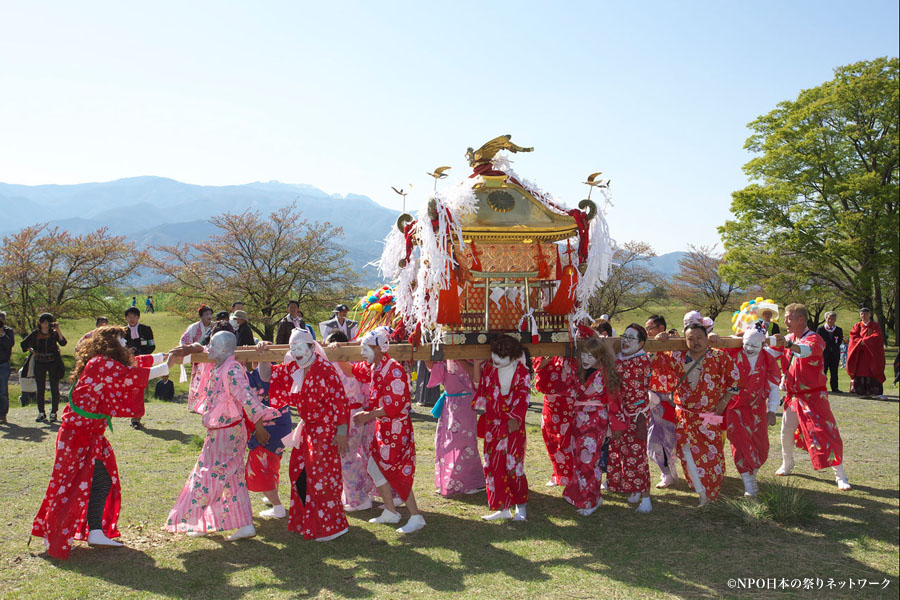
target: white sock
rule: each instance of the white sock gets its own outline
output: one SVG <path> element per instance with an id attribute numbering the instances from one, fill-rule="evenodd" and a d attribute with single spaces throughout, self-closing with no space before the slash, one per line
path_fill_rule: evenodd
<path id="1" fill-rule="evenodd" d="M 419 530 L 423 528 L 426 524 L 423 515 L 412 515 L 404 526 L 397 529 L 398 533 L 408 534 Z"/>
<path id="2" fill-rule="evenodd" d="M 639 492 L 635 492 L 630 495 L 627 500 L 628 503 L 633 503 L 631 504 L 637 503 L 641 501 L 641 493 Z"/>
<path id="3" fill-rule="evenodd" d="M 745 490 L 745 496 L 756 496 L 757 492 L 756 479 L 754 475 L 750 473 L 741 473 L 741 478 L 742 478 Z"/>
<path id="4" fill-rule="evenodd" d="M 226 541 L 234 541 L 247 538 L 255 537 L 256 533 L 255 527 L 251 524 L 240 528 L 232 534 L 226 537 Z"/>
<path id="5" fill-rule="evenodd" d="M 844 491 L 852 489 L 847 479 L 847 477 L 842 464 L 841 465 L 833 466 L 832 468 L 835 474 L 836 481 L 839 489 Z"/>
<path id="6" fill-rule="evenodd" d="M 490 514 L 482 517 L 482 519 L 487 521 L 507 519 L 512 519 L 512 514 L 508 508 Z"/>
<path id="7" fill-rule="evenodd" d="M 349 528 L 344 528 L 344 529 L 334 534 L 327 536 L 319 538 L 315 538 L 315 542 L 325 542 L 330 541 L 339 537 L 343 535 L 348 532 Z"/>
<path id="8" fill-rule="evenodd" d="M 683 453 L 685 462 L 688 469 L 688 473 L 694 486 L 694 490 L 698 493 L 700 500 L 700 504 L 703 505 L 708 502 L 705 489 L 700 480 L 699 474 L 693 459 L 689 445 L 685 444 L 683 447 Z"/>
<path id="9" fill-rule="evenodd" d="M 636 510 L 636 512 L 641 513 L 647 513 L 651 512 L 652 508 L 651 500 L 649 496 L 641 498 L 640 504 Z"/>
<path id="10" fill-rule="evenodd" d="M 527 515 L 526 514 L 526 504 L 516 505 L 516 513 L 513 518 L 518 521 L 522 521 L 526 520 Z"/>

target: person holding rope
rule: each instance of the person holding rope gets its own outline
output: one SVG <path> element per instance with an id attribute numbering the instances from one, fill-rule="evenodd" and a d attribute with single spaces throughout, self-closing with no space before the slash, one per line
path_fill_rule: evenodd
<path id="1" fill-rule="evenodd" d="M 825 345 L 823 338 L 808 328 L 808 312 L 804 304 L 794 303 L 786 307 L 785 324 L 789 332 L 787 336 L 776 335 L 776 340 L 785 344 L 781 350 L 788 366 L 782 380 L 782 387 L 787 393 L 784 401 L 781 434 L 781 441 L 783 462 L 776 475 L 789 476 L 794 466 L 793 444 L 808 451 L 814 469 L 819 470 L 829 466 L 833 469 L 839 491 L 851 490 L 843 465 L 843 442 L 829 403 L 823 364 L 823 356 Z"/>
<path id="2" fill-rule="evenodd" d="M 725 473 L 723 414 L 737 388 L 738 379 L 733 360 L 724 352 L 709 347 L 707 328 L 702 322 L 690 322 L 684 330 L 686 351 L 658 352 L 653 374 L 652 386 L 655 391 L 670 395 L 669 401 L 674 403 L 676 411 L 677 452 L 690 485 L 698 493 L 700 506 L 717 499 Z"/>
<path id="3" fill-rule="evenodd" d="M 135 357 L 126 349 L 125 328 L 104 326 L 94 330 L 93 336 L 81 343 L 76 351 L 76 362 L 71 378 L 73 383 L 57 437 L 54 466 L 45 496 L 33 523 L 32 535 L 43 538 L 50 557 L 68 559 L 74 539 L 87 541 L 90 546 L 120 547 L 124 544 L 112 539 L 120 536 L 117 526 L 121 504 L 121 489 L 115 456 L 105 433 L 108 425 L 112 431 L 111 417 L 140 417 L 144 411 L 144 391 L 150 379 L 168 374 L 168 364 L 164 363 L 162 354 L 146 355 Z"/>

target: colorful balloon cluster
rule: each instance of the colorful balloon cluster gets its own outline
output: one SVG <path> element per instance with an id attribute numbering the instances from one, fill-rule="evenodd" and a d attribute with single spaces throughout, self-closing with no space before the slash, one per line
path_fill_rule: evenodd
<path id="1" fill-rule="evenodd" d="M 388 314 L 395 308 L 394 295 L 394 291 L 393 286 L 385 285 L 377 290 L 369 290 L 364 297 L 360 298 L 360 306 L 362 310 L 371 312 Z"/>
<path id="2" fill-rule="evenodd" d="M 779 313 L 778 306 L 773 300 L 760 297 L 743 302 L 739 310 L 734 312 L 732 318 L 732 328 L 735 333 L 740 334 L 753 326 L 757 321 L 761 319 L 761 313 L 765 310 L 770 310 L 773 314 L 772 321 L 777 321 Z"/>

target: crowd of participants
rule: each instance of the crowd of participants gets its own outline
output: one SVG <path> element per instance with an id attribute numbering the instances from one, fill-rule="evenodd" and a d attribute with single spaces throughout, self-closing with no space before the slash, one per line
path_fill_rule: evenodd
<path id="1" fill-rule="evenodd" d="M 192 364 L 188 396 L 188 410 L 200 415 L 207 432 L 201 452 L 164 524 L 167 531 L 194 536 L 226 531 L 230 541 L 256 536 L 249 492 L 260 492 L 269 506 L 259 517 L 287 520 L 289 530 L 316 541 L 330 541 L 348 532 L 347 512 L 382 509 L 369 523 L 400 524 L 403 506 L 410 517 L 396 532 L 407 535 L 427 526 L 413 491 L 416 468 L 409 372 L 414 368 L 392 359 L 389 349 L 400 333 L 382 326 L 359 337 L 345 305 L 336 306 L 332 319 L 318 325 L 325 346 L 359 342 L 359 362 L 330 362 L 296 301 L 289 302 L 287 315 L 278 323 L 275 343 L 288 346 L 282 362 L 235 360 L 238 346 L 255 348 L 261 358 L 272 343 L 254 340 L 241 302 L 216 315 L 204 305 L 175 348 L 157 354 L 151 329 L 139 323 L 140 311 L 133 306 L 126 310 L 127 327 L 99 325 L 78 341 L 69 402 L 62 415 L 51 479 L 31 533 L 43 539 L 50 555 L 66 559 L 76 539 L 101 547 L 116 547 L 121 494 L 115 457 L 104 432 L 113 417 L 126 417 L 140 430 L 147 384 L 202 353 L 209 358 Z M 624 494 L 639 514 L 652 512 L 649 461 L 662 471 L 656 489 L 676 485 L 680 472 L 702 506 L 718 498 L 726 468 L 725 438 L 748 497 L 758 494 L 757 475 L 769 456 L 768 428 L 776 424 L 776 410 L 782 404 L 781 465 L 774 474 L 788 476 L 794 467 L 794 445 L 808 452 L 814 469 L 832 468 L 839 490 L 849 490 L 840 433 L 829 405 L 826 377 L 836 346 L 835 324 L 826 319 L 828 337 L 809 330 L 807 308 L 793 303 L 785 308 L 786 336 L 764 318 L 743 334 L 742 348 L 716 350 L 712 321 L 694 310 L 684 316 L 682 350 L 647 353 L 646 340 L 672 337 L 661 315 L 625 327 L 617 354 L 600 337 L 617 335 L 605 318 L 578 326 L 573 356 L 530 359 L 527 347 L 508 334 L 492 339 L 490 361 L 451 360 L 426 364 L 427 386 L 445 389 L 431 411 L 436 420 L 434 486 L 441 496 L 486 492 L 490 512 L 482 519 L 527 521 L 528 485 L 525 469 L 525 420 L 533 387 L 544 396 L 540 430 L 553 471 L 547 486 L 562 486 L 562 496 L 584 518 L 601 508 L 605 493 Z M 43 315 L 31 342 L 66 344 L 58 324 Z M 853 383 L 872 395 L 883 380 L 883 340 L 881 344 L 881 377 L 873 365 Z M 281 458 L 289 447 L 290 501 L 286 509 L 279 493 Z M 867 309 L 851 333 L 851 345 L 870 328 Z M 59 391 L 52 403 L 55 420 Z"/>

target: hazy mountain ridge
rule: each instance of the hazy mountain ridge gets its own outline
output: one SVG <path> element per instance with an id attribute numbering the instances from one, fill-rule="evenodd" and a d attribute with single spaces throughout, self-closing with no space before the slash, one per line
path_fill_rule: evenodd
<path id="1" fill-rule="evenodd" d="M 343 229 L 344 237 L 340 243 L 347 249 L 349 262 L 358 270 L 365 284 L 379 281 L 375 269 L 364 266 L 380 256 L 383 239 L 394 225 L 399 212 L 381 206 L 365 195 L 353 194 L 329 194 L 311 185 L 282 183 L 275 181 L 223 186 L 207 186 L 184 183 L 164 177 L 144 176 L 95 183 L 30 186 L 0 183 L 0 204 L 4 209 L 4 217 L 0 224 L 0 236 L 36 223 L 46 222 L 75 234 L 84 234 L 105 225 L 118 235 L 126 235 L 142 248 L 203 240 L 218 232 L 207 220 L 215 214 L 236 213 L 252 210 L 267 214 L 295 202 L 308 222 L 328 222 Z M 668 280 L 678 269 L 678 262 L 685 252 L 673 252 L 650 258 L 647 266 Z M 138 280 L 144 283 L 154 280 L 154 275 L 146 270 Z"/>

